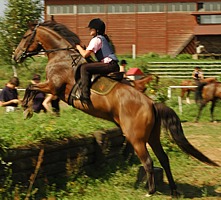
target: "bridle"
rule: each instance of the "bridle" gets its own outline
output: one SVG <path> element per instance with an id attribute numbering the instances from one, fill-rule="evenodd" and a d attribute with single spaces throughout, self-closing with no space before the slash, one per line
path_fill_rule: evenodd
<path id="1" fill-rule="evenodd" d="M 25 36 L 23 36 L 23 39 L 25 39 L 31 35 L 31 37 L 27 46 L 23 51 L 20 57 L 23 58 L 29 57 L 35 55 L 37 55 L 39 52 L 40 51 L 36 52 L 28 52 L 29 47 L 31 46 L 34 40 L 36 33 L 37 29 L 39 26 L 39 24 L 37 24 L 32 32 L 32 33 L 29 34 Z"/>
<path id="2" fill-rule="evenodd" d="M 34 40 L 36 33 L 37 29 L 40 25 L 41 24 L 37 24 L 33 30 L 32 33 L 29 34 L 23 37 L 23 39 L 27 38 L 27 37 L 31 36 L 31 37 L 27 46 L 23 51 L 20 57 L 24 59 L 24 58 L 31 57 L 31 56 L 39 54 L 41 52 L 49 53 L 63 50 L 67 50 L 76 49 L 75 47 L 71 47 L 61 48 L 51 49 L 47 50 L 43 49 L 40 43 L 37 43 L 41 46 L 41 50 L 39 47 L 40 50 L 35 51 L 31 52 L 28 51 L 29 48 L 32 44 Z"/>

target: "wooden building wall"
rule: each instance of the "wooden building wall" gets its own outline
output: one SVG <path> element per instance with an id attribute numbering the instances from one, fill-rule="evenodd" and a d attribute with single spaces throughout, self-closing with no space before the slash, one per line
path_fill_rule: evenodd
<path id="1" fill-rule="evenodd" d="M 84 45 L 87 45 L 91 38 L 90 38 L 88 30 L 86 27 L 91 19 L 100 17 L 106 24 L 106 32 L 113 41 L 116 49 L 116 54 L 132 54 L 132 45 L 136 44 L 136 54 L 140 55 L 153 52 L 163 55 L 169 54 L 174 56 L 181 52 L 183 45 L 194 35 L 194 28 L 197 24 L 196 17 L 189 12 L 171 13 L 167 12 L 155 13 L 138 13 L 111 14 L 90 14 L 68 15 L 55 15 L 54 17 L 56 21 L 66 25 L 74 32 L 79 35 Z M 128 1 L 124 0 L 107 0 L 103 1 L 99 0 L 88 0 L 83 2 L 79 0 L 64 0 L 60 1 L 56 0 L 45 0 L 45 6 L 49 5 L 92 4 L 128 3 L 140 3 L 157 2 L 152 0 L 135 1 L 135 0 Z M 50 19 L 50 16 L 45 13 L 45 18 L 46 20 Z M 189 0 L 184 0 L 181 2 L 194 2 Z M 168 2 L 167 0 L 160 0 L 159 2 Z M 179 2 L 175 0 L 169 2 Z"/>

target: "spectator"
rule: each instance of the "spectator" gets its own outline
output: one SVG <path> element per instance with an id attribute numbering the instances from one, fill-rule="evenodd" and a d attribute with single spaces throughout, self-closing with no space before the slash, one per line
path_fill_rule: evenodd
<path id="1" fill-rule="evenodd" d="M 12 77 L 9 81 L 5 86 L 0 94 L 0 105 L 1 107 L 5 107 L 7 113 L 8 112 L 15 111 L 18 106 L 19 102 L 18 93 L 16 87 L 20 86 L 19 85 L 19 79 L 16 77 Z"/>
<path id="2" fill-rule="evenodd" d="M 33 107 L 32 107 L 34 112 L 36 113 L 40 113 L 41 111 L 45 112 L 47 111 L 45 107 L 43 105 L 43 101 L 45 100 L 46 94 L 44 92 L 38 91 L 36 95 L 33 100 Z M 41 80 L 41 76 L 39 74 L 35 74 L 32 79 L 31 83 L 33 84 L 37 84 L 40 83 Z"/>
<path id="3" fill-rule="evenodd" d="M 60 116 L 60 106 L 59 104 L 60 100 L 57 96 L 50 94 L 45 98 L 44 102 L 43 100 L 43 105 L 47 111 L 48 112 L 55 114 L 56 116 Z M 49 105 L 51 102 L 51 106 Z"/>
<path id="4" fill-rule="evenodd" d="M 120 65 L 120 72 L 124 72 L 124 77 L 126 77 L 126 67 L 127 63 L 126 60 L 121 60 Z"/>

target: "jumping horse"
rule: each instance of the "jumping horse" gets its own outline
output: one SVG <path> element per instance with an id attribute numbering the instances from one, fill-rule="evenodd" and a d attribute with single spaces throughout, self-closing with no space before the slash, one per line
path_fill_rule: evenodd
<path id="1" fill-rule="evenodd" d="M 13 57 L 15 61 L 19 63 L 23 61 L 28 57 L 35 55 L 42 51 L 46 53 L 48 58 L 48 62 L 46 66 L 46 81 L 35 85 L 32 85 L 26 90 L 23 101 L 23 105 L 27 113 L 31 113 L 31 102 L 34 95 L 33 93 L 38 90 L 56 95 L 62 100 L 72 106 L 90 115 L 114 122 L 118 126 L 120 127 L 128 142 L 131 143 L 145 170 L 148 176 L 148 181 L 149 195 L 155 193 L 156 189 L 155 187 L 154 176 L 153 162 L 148 152 L 146 144 L 150 145 L 165 171 L 168 179 L 172 196 L 178 196 L 177 187 L 174 181 L 171 171 L 168 157 L 162 147 L 160 139 L 160 131 L 161 123 L 169 130 L 173 138 L 181 149 L 188 154 L 194 157 L 200 161 L 213 166 L 218 166 L 218 165 L 192 146 L 188 141 L 184 135 L 180 120 L 174 111 L 170 108 L 163 104 L 155 103 L 147 96 L 143 94 L 134 88 L 116 81 L 114 87 L 107 93 L 103 95 L 99 94 L 91 89 L 90 103 L 84 103 L 77 99 L 70 97 L 72 92 L 73 87 L 77 82 L 74 73 L 74 68 L 78 65 L 86 61 L 75 48 L 75 45 L 80 43 L 78 36 L 70 31 L 65 26 L 54 21 L 47 21 L 36 25 L 30 26 L 24 35 L 16 49 Z M 110 79 L 106 77 L 103 79 Z"/>
<path id="2" fill-rule="evenodd" d="M 214 122 L 214 110 L 216 103 L 218 99 L 221 99 L 221 82 L 212 82 L 208 83 L 203 83 L 198 86 L 198 89 L 200 94 L 199 109 L 198 114 L 196 118 L 195 122 L 198 122 L 201 115 L 203 109 L 207 104 L 207 103 L 211 101 L 211 105 L 210 110 L 211 121 Z"/>

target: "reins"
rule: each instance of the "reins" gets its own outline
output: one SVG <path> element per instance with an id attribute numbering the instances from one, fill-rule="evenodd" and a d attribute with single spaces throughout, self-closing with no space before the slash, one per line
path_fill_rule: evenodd
<path id="1" fill-rule="evenodd" d="M 39 51 L 28 52 L 28 49 L 31 45 L 33 41 L 36 34 L 37 29 L 40 25 L 41 24 L 37 24 L 34 29 L 31 35 L 31 39 L 30 40 L 27 47 L 26 48 L 23 52 L 21 56 L 22 57 L 31 57 L 31 56 L 39 54 L 41 52 L 50 53 L 58 51 L 66 50 L 77 49 L 74 47 L 68 47 L 64 48 L 50 49 L 48 50 L 42 49 Z"/>
<path id="2" fill-rule="evenodd" d="M 46 50 L 43 49 L 39 51 L 28 52 L 24 52 L 23 55 L 27 55 L 25 56 L 28 57 L 38 54 L 42 52 L 42 53 L 46 52 L 44 53 L 50 53 L 58 51 L 66 50 L 77 49 L 74 47 L 69 47 L 65 48 L 61 48 Z"/>

